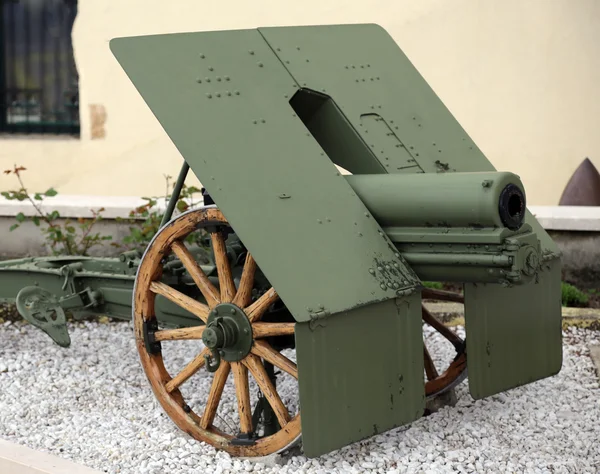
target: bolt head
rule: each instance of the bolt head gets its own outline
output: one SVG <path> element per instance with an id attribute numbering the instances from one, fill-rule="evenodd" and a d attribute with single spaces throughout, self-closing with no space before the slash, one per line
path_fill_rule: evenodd
<path id="1" fill-rule="evenodd" d="M 202 337 L 202 339 L 205 345 L 210 348 L 214 348 L 217 343 L 217 336 L 215 332 L 212 328 L 209 327 L 204 330 Z"/>

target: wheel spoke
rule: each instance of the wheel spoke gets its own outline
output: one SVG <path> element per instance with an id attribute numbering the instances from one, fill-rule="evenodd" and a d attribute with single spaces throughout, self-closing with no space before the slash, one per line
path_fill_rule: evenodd
<path id="1" fill-rule="evenodd" d="M 228 260 L 226 247 L 223 235 L 221 232 L 212 232 L 211 236 L 218 276 L 219 279 L 221 300 L 223 302 L 232 302 L 233 299 L 236 293 L 235 283 L 234 283 L 230 265 Z"/>
<path id="2" fill-rule="evenodd" d="M 298 374 L 297 365 L 279 352 L 274 349 L 265 341 L 256 340 L 252 348 L 252 353 L 264 359 L 272 364 L 276 367 L 284 371 L 298 380 Z"/>
<path id="3" fill-rule="evenodd" d="M 241 432 L 245 434 L 252 433 L 253 429 L 252 414 L 252 409 L 250 400 L 248 376 L 248 370 L 246 366 L 239 362 L 232 362 L 231 364 L 234 377 L 240 422 Z"/>
<path id="4" fill-rule="evenodd" d="M 453 332 L 442 323 L 435 318 L 423 305 L 422 308 L 422 317 L 425 322 L 431 326 L 436 330 L 456 347 L 457 347 L 463 344 L 462 339 Z"/>
<path id="5" fill-rule="evenodd" d="M 208 355 L 210 353 L 209 349 L 205 347 L 194 359 L 185 366 L 183 370 L 168 382 L 165 387 L 168 392 L 171 392 L 179 387 L 205 365 L 204 355 Z"/>
<path id="6" fill-rule="evenodd" d="M 252 325 L 253 333 L 256 339 L 268 337 L 272 336 L 276 336 L 293 335 L 295 328 L 295 323 L 263 323 L 259 322 Z"/>
<path id="7" fill-rule="evenodd" d="M 245 308 L 250 302 L 252 289 L 254 282 L 254 277 L 257 267 L 255 260 L 250 253 L 247 253 L 240 284 L 232 303 L 241 308 Z"/>
<path id="8" fill-rule="evenodd" d="M 428 380 L 432 380 L 438 377 L 439 375 L 434 363 L 428 350 L 424 343 L 424 365 L 426 374 Z"/>
<path id="9" fill-rule="evenodd" d="M 218 369 L 215 373 L 209 394 L 205 410 L 199 425 L 204 429 L 207 429 L 214 421 L 225 384 L 231 369 L 230 363 L 221 359 L 221 363 Z"/>
<path id="10" fill-rule="evenodd" d="M 438 290 L 430 288 L 424 288 L 422 291 L 422 299 L 429 299 L 441 301 L 447 301 L 460 303 L 464 303 L 464 296 L 457 293 L 452 292 L 443 290 Z"/>
<path id="11" fill-rule="evenodd" d="M 192 255 L 182 242 L 176 240 L 171 247 L 173 251 L 183 264 L 206 300 L 210 308 L 214 307 L 220 300 L 218 291 L 202 270 Z"/>
<path id="12" fill-rule="evenodd" d="M 229 224 L 218 208 L 208 207 L 182 214 L 160 229 L 141 259 L 136 277 L 132 304 L 136 346 L 144 372 L 158 401 L 169 418 L 182 430 L 196 440 L 206 443 L 233 456 L 266 456 L 289 448 L 301 438 L 300 414 L 278 390 L 273 370 L 279 374 L 287 373 L 298 378 L 298 369 L 292 356 L 285 357 L 278 352 L 286 337 L 263 338 L 272 334 L 289 334 L 290 341 L 294 336 L 293 326 L 270 326 L 262 324 L 272 320 L 269 310 L 279 305 L 277 293 L 268 286 L 257 285 L 259 278 L 258 264 L 248 252 L 236 260 L 239 264 L 235 269 L 231 252 L 225 252 Z M 162 303 L 171 306 L 176 305 L 192 318 L 191 322 L 175 329 L 146 324 L 149 318 L 154 318 Z M 195 250 L 188 243 L 188 236 L 200 229 L 207 232 L 223 231 L 209 242 L 215 253 L 211 267 L 205 267 Z M 215 328 L 215 347 L 224 350 L 216 372 L 204 373 L 206 366 L 218 362 L 209 358 L 211 350 L 199 343 L 199 338 L 206 337 L 206 325 L 213 317 L 213 310 L 223 302 L 228 304 L 214 314 L 216 324 L 226 338 Z M 192 287 L 162 279 L 166 258 L 174 259 L 191 283 Z M 198 347 L 181 363 L 174 366 L 169 348 L 178 340 L 187 340 Z M 223 412 L 231 409 L 230 403 L 224 400 L 225 390 L 232 390 L 236 397 L 239 420 L 222 418 Z M 254 443 L 255 430 L 261 423 L 253 418 L 255 408 L 257 416 L 267 416 L 264 435 Z M 207 384 L 201 404 L 195 395 L 194 380 Z M 159 342 L 165 350 L 150 350 L 147 344 L 152 341 Z M 257 331 L 262 339 L 255 340 L 252 325 L 259 322 Z M 259 389 L 259 403 L 255 406 L 252 390 Z M 234 325 L 244 333 L 243 341 L 232 337 L 238 332 Z M 233 351 L 244 359 L 238 361 L 224 360 L 236 357 Z M 248 307 L 252 321 L 248 327 Z M 244 317 L 231 303 L 245 313 Z M 233 347 L 234 339 L 241 344 Z M 148 342 L 149 328 L 152 336 Z"/>
<path id="13" fill-rule="evenodd" d="M 150 285 L 150 289 L 153 293 L 158 294 L 168 299 L 172 302 L 192 313 L 206 323 L 207 321 L 209 311 L 209 307 L 205 305 L 161 282 L 152 282 Z"/>
<path id="14" fill-rule="evenodd" d="M 177 340 L 186 340 L 201 339 L 205 328 L 205 326 L 198 326 L 194 327 L 181 328 L 173 329 L 169 329 L 156 331 L 154 336 L 156 341 Z"/>
<path id="15" fill-rule="evenodd" d="M 273 409 L 282 429 L 290 420 L 290 416 L 287 409 L 281 400 L 266 371 L 259 358 L 252 354 L 249 354 L 243 361 L 243 362 L 251 372 L 265 398 L 266 398 Z"/>
<path id="16" fill-rule="evenodd" d="M 273 287 L 265 293 L 256 301 L 245 310 L 250 322 L 258 321 L 267 310 L 279 297 L 279 296 Z"/>

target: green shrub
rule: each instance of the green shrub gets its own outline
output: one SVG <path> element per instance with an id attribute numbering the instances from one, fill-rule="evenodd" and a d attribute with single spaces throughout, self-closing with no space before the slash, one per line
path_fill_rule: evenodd
<path id="1" fill-rule="evenodd" d="M 574 286 L 568 283 L 562 282 L 562 305 L 569 307 L 579 307 L 586 306 L 589 300 L 588 296 Z"/>
<path id="2" fill-rule="evenodd" d="M 423 282 L 423 286 L 424 286 L 427 288 L 442 290 L 443 288 L 443 287 L 442 283 L 438 282 Z"/>
<path id="3" fill-rule="evenodd" d="M 147 247 L 157 232 L 159 231 L 162 220 L 165 213 L 157 207 L 159 197 L 143 197 L 146 203 L 131 211 L 128 219 L 117 218 L 115 222 L 129 224 L 129 234 L 122 239 L 122 243 L 112 243 L 113 246 L 121 249 L 132 250 L 136 249 L 142 251 Z M 180 194 L 176 203 L 175 212 L 182 213 L 197 206 L 198 202 L 194 201 L 194 196 L 202 191 L 194 186 L 188 186 L 184 184 Z M 167 186 L 167 190 L 164 200 L 166 205 L 173 196 L 171 191 L 174 190 L 175 183 L 171 183 L 171 176 L 165 176 Z M 192 234 L 185 239 L 189 242 L 192 243 L 196 237 Z"/>
<path id="4" fill-rule="evenodd" d="M 62 219 L 57 210 L 49 213 L 42 210 L 41 204 L 45 197 L 54 197 L 59 193 L 51 187 L 45 192 L 30 193 L 23 182 L 22 175 L 26 168 L 14 165 L 13 169 L 5 170 L 4 174 L 13 175 L 17 178 L 20 187 L 16 190 L 4 191 L 0 194 L 9 200 L 28 201 L 36 212 L 33 216 L 27 217 L 21 212 L 15 216 L 16 222 L 9 228 L 11 232 L 19 228 L 27 219 L 40 229 L 48 246 L 54 255 L 80 255 L 87 256 L 90 249 L 94 247 L 103 245 L 105 241 L 111 240 L 111 236 L 92 232 L 95 225 L 102 220 L 101 212 L 105 209 L 91 210 L 93 218 L 79 218 L 74 221 L 70 219 Z"/>
<path id="5" fill-rule="evenodd" d="M 42 210 L 41 203 L 46 197 L 54 197 L 59 193 L 53 188 L 49 188 L 46 192 L 36 193 L 30 193 L 23 182 L 22 175 L 26 168 L 16 165 L 10 170 L 5 170 L 4 174 L 12 174 L 18 179 L 19 189 L 0 192 L 7 200 L 28 201 L 35 211 L 35 215 L 28 218 L 22 212 L 15 216 L 15 223 L 10 227 L 10 231 L 16 230 L 27 220 L 31 221 L 43 234 L 46 242 L 54 255 L 78 255 L 87 256 L 91 248 L 104 245 L 108 241 L 112 240 L 111 236 L 92 231 L 94 227 L 102 218 L 103 207 L 97 210 L 91 210 L 93 217 L 89 219 L 79 218 L 75 220 L 63 219 L 57 211 L 47 213 Z M 112 242 L 109 244 L 120 251 L 137 249 L 143 251 L 158 231 L 164 214 L 157 206 L 159 197 L 143 197 L 146 203 L 132 210 L 127 219 L 117 218 L 115 222 L 127 224 L 129 228 L 129 234 L 123 237 L 122 242 Z M 176 212 L 182 213 L 189 209 L 196 207 L 195 195 L 201 192 L 199 188 L 184 185 L 176 204 Z M 173 197 L 172 192 L 176 184 L 171 181 L 171 176 L 165 176 L 166 182 L 166 194 L 164 198 L 166 203 Z M 186 240 L 192 244 L 198 237 L 191 234 Z"/>

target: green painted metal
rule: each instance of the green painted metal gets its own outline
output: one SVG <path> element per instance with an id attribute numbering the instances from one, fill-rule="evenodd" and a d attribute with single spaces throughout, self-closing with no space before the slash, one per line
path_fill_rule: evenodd
<path id="1" fill-rule="evenodd" d="M 260 32 L 300 86 L 330 97 L 370 152 L 344 156 L 339 153 L 333 161 L 354 174 L 373 172 L 390 172 L 494 171 L 483 166 L 486 159 L 389 34 L 380 25 L 370 24 L 330 25 L 260 28 Z"/>
<path id="2" fill-rule="evenodd" d="M 202 335 L 202 339 L 206 347 L 211 350 L 214 362 L 206 356 L 208 370 L 212 372 L 219 368 L 221 358 L 229 362 L 238 361 L 246 357 L 252 348 L 253 340 L 251 324 L 243 311 L 235 305 L 228 303 L 224 303 L 216 306 L 210 313 L 207 321 L 207 325 Z"/>
<path id="3" fill-rule="evenodd" d="M 386 31 L 377 25 L 337 25 L 324 26 L 264 28 L 260 31 L 301 87 L 308 88 L 320 95 L 322 104 L 302 117 L 318 141 L 319 133 L 309 124 L 330 124 L 329 132 L 346 126 L 345 135 L 355 134 L 354 141 L 364 143 L 355 153 L 344 154 L 342 145 L 329 138 L 328 154 L 335 163 L 354 173 L 439 173 L 446 177 L 455 172 L 495 172 L 494 167 L 475 144 Z M 497 316 L 496 325 L 504 327 L 504 344 L 497 344 L 495 360 L 510 359 L 510 353 L 528 353 L 531 342 L 521 338 L 515 339 L 507 335 L 508 331 L 516 332 L 515 326 L 508 323 L 505 312 L 522 316 L 511 321 L 528 320 L 528 324 L 552 328 L 535 337 L 546 337 L 546 352 L 556 354 L 563 349 L 555 331 L 561 321 L 560 288 L 556 289 L 556 284 L 535 286 L 535 280 L 523 286 L 506 288 L 514 283 L 526 283 L 536 271 L 527 264 L 530 247 L 537 248 L 534 239 L 539 239 L 539 264 L 549 265 L 553 268 L 560 268 L 560 254 L 555 244 L 530 212 L 526 211 L 525 222 L 533 231 L 516 239 L 518 244 L 524 244 L 513 257 L 521 263 L 509 272 L 516 281 L 502 281 L 502 285 L 486 285 L 488 299 L 478 298 L 477 312 L 466 303 L 466 311 L 471 314 L 466 323 L 469 343 L 487 334 L 476 321 L 480 322 L 478 313 Z M 431 239 L 442 245 L 454 244 L 451 237 L 457 238 L 466 245 L 473 245 L 472 239 L 483 241 L 492 236 L 501 246 L 511 234 L 503 228 L 481 237 L 477 228 L 452 233 L 447 227 L 437 231 L 431 229 L 394 227 L 384 229 L 392 240 L 403 239 L 404 245 L 395 244 L 402 250 L 408 251 L 408 246 Z M 411 266 L 421 278 L 437 281 L 493 282 L 507 279 L 495 270 L 485 279 L 479 269 L 454 263 L 420 266 L 413 257 Z M 512 378 L 510 364 L 496 365 L 496 369 L 480 367 L 472 374 L 470 367 L 476 357 L 469 350 L 469 379 L 472 387 L 483 386 L 487 389 L 474 392 L 494 394 L 494 387 L 483 382 L 491 377 Z M 553 375 L 558 365 L 532 356 L 522 367 L 516 378 L 528 376 L 531 381 Z M 437 188 L 427 188 L 426 194 L 436 198 L 441 207 L 447 196 Z M 517 296 L 509 305 L 505 298 L 511 292 Z M 406 213 L 415 212 L 408 200 Z M 467 284 L 470 289 L 481 286 Z M 435 246 L 432 240 L 425 245 Z M 511 385 L 499 383 L 497 387 Z"/>
<path id="4" fill-rule="evenodd" d="M 304 454 L 310 457 L 315 457 L 351 443 L 408 423 L 422 416 L 425 408 L 423 348 L 421 322 L 420 294 L 415 294 L 409 297 L 394 299 L 341 313 L 320 321 L 296 324 L 296 351 L 298 367 Z"/>
<path id="5" fill-rule="evenodd" d="M 297 321 L 309 321 L 316 313 L 327 311 L 331 314 L 395 297 L 397 291 L 414 289 L 418 281 L 366 208 L 296 115 L 289 102 L 299 87 L 257 30 L 174 34 L 112 39 L 110 45 L 115 56 L 168 135 L 210 194 Z M 388 278 L 391 286 L 371 275 L 366 269 L 378 262 L 397 264 Z"/>
<path id="6" fill-rule="evenodd" d="M 544 257 L 538 236 L 529 224 L 524 224 L 518 232 L 503 232 L 507 229 L 495 229 L 482 235 L 469 231 L 440 234 L 436 231 L 432 232 L 428 229 L 411 229 L 407 232 L 393 228 L 386 228 L 391 239 L 396 242 L 397 248 L 422 280 L 431 281 L 490 283 L 498 283 L 504 285 L 521 285 L 529 282 L 534 278 Z"/>
<path id="7" fill-rule="evenodd" d="M 62 347 L 69 347 L 71 342 L 66 323 L 66 316 L 63 308 L 60 306 L 58 298 L 47 290 L 34 286 L 29 286 L 20 290 L 16 299 L 16 307 L 20 314 L 29 322 L 49 335 L 55 343 Z"/>
<path id="8" fill-rule="evenodd" d="M 189 166 L 186 161 L 182 166 L 173 190 L 171 198 L 168 202 L 165 212 L 161 221 L 160 228 L 166 225 L 171 219 L 177 203 L 177 198 L 181 193 L 182 190 L 189 171 Z"/>
<path id="9" fill-rule="evenodd" d="M 524 188 L 519 178 L 512 173 L 502 172 L 481 172 L 443 174 L 380 174 L 345 176 L 348 182 L 373 215 L 379 224 L 383 226 L 411 227 L 480 228 L 490 227 L 495 228 L 507 227 L 517 231 L 523 223 L 525 211 L 525 195 Z"/>
<path id="10" fill-rule="evenodd" d="M 562 362 L 561 277 L 559 260 L 553 259 L 543 265 L 536 280 L 526 285 L 504 288 L 498 285 L 465 284 L 465 313 L 467 333 L 467 349 L 470 393 L 476 400 L 553 375 L 560 371 Z"/>
<path id="11" fill-rule="evenodd" d="M 562 364 L 560 274 L 560 251 L 526 207 L 525 191 L 518 175 L 496 171 L 388 34 L 376 24 L 291 27 L 147 36 L 111 40 L 111 50 L 186 161 L 177 183 L 183 184 L 188 165 L 202 182 L 235 231 L 226 242 L 237 285 L 246 248 L 259 263 L 255 288 L 258 294 L 273 285 L 286 306 L 268 314 L 274 320 L 295 320 L 304 452 L 311 458 L 419 418 L 424 410 L 423 353 L 419 287 L 421 280 L 464 282 L 469 383 L 472 396 L 481 398 L 555 374 Z M 44 326 L 46 311 L 104 314 L 129 320 L 132 289 L 141 254 L 127 251 L 117 259 L 29 259 L 0 263 L 2 295 L 12 300 L 24 286 L 19 305 L 21 313 L 44 329 L 60 344 L 67 345 L 61 324 Z M 242 314 L 229 305 L 229 321 L 221 325 L 212 315 L 205 341 L 215 352 L 207 367 L 217 368 L 219 358 L 234 360 L 248 348 L 249 337 L 230 342 L 243 332 Z M 181 263 L 171 255 L 164 264 L 162 281 L 202 301 Z M 158 295 L 156 305 L 160 323 L 173 326 L 200 325 L 199 319 Z M 216 285 L 216 268 L 211 262 L 201 268 Z M 333 164 L 350 171 L 354 176 L 342 176 Z"/>
<path id="12" fill-rule="evenodd" d="M 50 257 L 30 258 L 0 262 L 0 272 L 2 287 L 0 302 L 16 302 L 19 313 L 30 322 L 45 332 L 58 344 L 65 347 L 71 345 L 63 316 L 64 312 L 69 312 L 77 319 L 95 315 L 104 315 L 115 319 L 130 320 L 132 295 L 138 259 L 127 258 L 138 253 L 122 254 L 119 258 L 66 257 Z M 198 325 L 199 321 L 197 317 L 161 296 L 157 296 L 156 303 L 157 317 L 162 324 L 168 327 L 191 326 Z M 178 269 L 181 265 L 167 270 L 163 281 L 176 287 L 182 284 L 185 289 L 187 279 L 180 279 Z M 214 265 L 201 267 L 209 276 L 214 270 Z M 52 323 L 48 322 L 46 316 L 50 317 Z"/>

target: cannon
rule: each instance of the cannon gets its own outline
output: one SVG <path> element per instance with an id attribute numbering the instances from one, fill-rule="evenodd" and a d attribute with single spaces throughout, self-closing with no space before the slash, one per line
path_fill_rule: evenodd
<path id="1" fill-rule="evenodd" d="M 116 258 L 31 258 L 0 263 L 0 274 L 5 300 L 15 300 L 21 315 L 48 333 L 59 345 L 70 345 L 64 311 L 132 319 L 139 359 L 155 396 L 174 423 L 192 437 L 236 456 L 258 456 L 284 451 L 301 441 L 305 456 L 315 457 L 423 417 L 427 400 L 445 393 L 467 378 L 472 398 L 480 399 L 554 375 L 562 368 L 560 254 L 556 245 L 527 209 L 525 188 L 517 174 L 495 169 L 385 30 L 373 24 L 280 27 L 113 38 L 109 46 L 127 76 L 181 154 L 184 162 L 161 228 L 143 253 L 127 252 Z M 464 303 L 466 339 L 438 321 L 422 303 L 425 298 Z M 205 186 L 205 205 L 174 216 L 174 206 L 190 168 Z M 440 371 L 424 341 L 424 325 L 432 327 L 453 350 Z M 227 389 L 236 393 L 237 424 L 229 429 L 219 425 L 220 400 Z M 168 362 L 169 346 L 180 340 L 192 345 L 184 366 L 173 372 Z M 184 390 L 195 377 L 210 377 L 210 389 L 204 398 Z M 463 287 L 462 294 L 426 288 L 427 281 L 452 282 Z M 277 390 L 285 376 L 295 388 L 299 404 Z"/>

